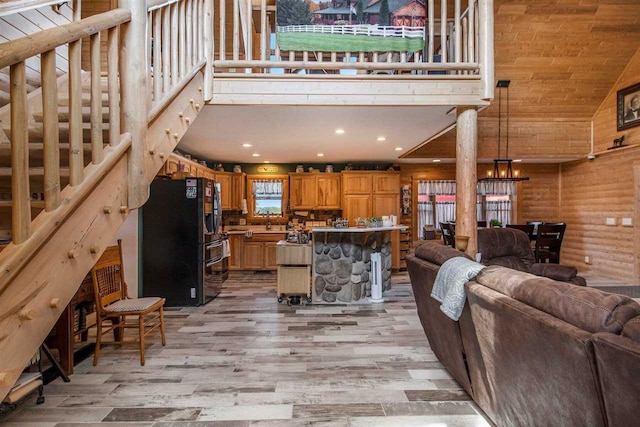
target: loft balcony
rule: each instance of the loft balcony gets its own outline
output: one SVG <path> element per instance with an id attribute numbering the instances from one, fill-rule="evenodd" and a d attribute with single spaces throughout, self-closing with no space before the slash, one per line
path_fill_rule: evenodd
<path id="1" fill-rule="evenodd" d="M 213 68 L 213 95 L 210 104 L 333 105 L 418 105 L 450 106 L 463 105 L 486 106 L 493 97 L 493 0 L 426 1 L 424 11 L 403 20 L 392 15 L 390 24 L 409 24 L 405 25 L 381 25 L 376 14 L 364 14 L 361 20 L 355 14 L 339 15 L 340 9 L 329 9 L 331 19 L 316 20 L 308 25 L 292 25 L 279 17 L 275 0 L 214 0 L 214 21 L 212 62 Z M 163 34 L 163 20 L 159 17 L 153 20 L 155 34 Z"/>

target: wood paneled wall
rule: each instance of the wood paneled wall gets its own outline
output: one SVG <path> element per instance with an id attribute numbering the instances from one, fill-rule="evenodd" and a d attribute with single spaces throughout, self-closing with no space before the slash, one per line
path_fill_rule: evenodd
<path id="1" fill-rule="evenodd" d="M 561 209 L 564 219 L 569 225 L 563 246 L 562 261 L 599 276 L 617 279 L 640 285 L 639 253 L 640 249 L 640 231 L 638 225 L 640 218 L 640 147 L 618 152 L 613 151 L 600 155 L 593 161 L 583 160 L 562 165 L 561 180 Z M 594 116 L 594 151 L 601 151 L 612 145 L 612 139 L 626 134 L 625 144 L 640 144 L 640 126 L 621 132 L 616 131 L 616 92 L 640 81 L 640 50 L 634 56 Z M 634 226 L 622 227 L 621 218 L 632 218 Z M 605 226 L 606 218 L 616 218 L 616 226 Z M 592 257 L 592 265 L 584 264 L 584 256 Z"/>
<path id="2" fill-rule="evenodd" d="M 590 122 L 585 120 L 551 119 L 520 119 L 511 119 L 509 133 L 509 157 L 514 158 L 530 159 L 565 158 L 571 161 L 580 156 L 586 156 L 590 150 Z M 478 159 L 492 159 L 497 157 L 498 151 L 498 119 L 484 115 L 478 119 Z M 424 158 L 455 158 L 455 143 L 456 131 L 454 129 L 441 137 L 429 143 L 412 153 L 409 157 Z M 506 124 L 503 116 L 501 142 L 501 154 L 505 157 L 505 140 Z"/>
<path id="3" fill-rule="evenodd" d="M 84 18 L 105 12 L 117 8 L 117 0 L 83 0 L 81 6 L 81 16 Z M 82 70 L 90 70 L 90 59 L 89 48 L 90 48 L 89 37 L 82 40 Z M 105 31 L 101 33 L 101 69 L 106 72 L 107 66 L 106 60 L 107 56 L 107 32 Z"/>
<path id="4" fill-rule="evenodd" d="M 559 164 L 519 164 L 514 168 L 520 170 L 522 176 L 528 176 L 531 180 L 519 182 L 518 189 L 515 223 L 524 223 L 528 221 L 539 220 L 547 222 L 554 222 L 563 220 L 560 211 L 560 187 Z M 417 227 L 417 180 L 455 180 L 455 164 L 451 163 L 440 164 L 401 164 L 401 185 L 407 184 L 412 185 L 412 209 L 410 215 L 402 215 L 401 220 L 403 224 L 411 226 L 414 239 L 418 239 L 419 233 Z M 487 170 L 492 168 L 492 164 L 478 164 L 478 177 L 485 176 Z"/>
<path id="5" fill-rule="evenodd" d="M 517 184 L 517 202 L 515 223 L 524 224 L 528 221 L 558 222 L 564 220 L 560 208 L 560 165 L 556 164 L 523 164 L 520 166 L 515 166 L 514 169 L 520 169 L 521 175 L 529 177 L 530 181 L 522 181 Z"/>

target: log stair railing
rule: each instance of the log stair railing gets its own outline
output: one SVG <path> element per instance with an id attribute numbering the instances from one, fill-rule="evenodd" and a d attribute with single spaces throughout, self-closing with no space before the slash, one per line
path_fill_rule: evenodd
<path id="1" fill-rule="evenodd" d="M 204 24 L 206 15 L 213 9 L 209 0 L 148 1 L 120 0 L 120 8 L 84 19 L 78 19 L 73 22 L 0 45 L 0 68 L 10 67 L 10 103 L 0 110 L 0 228 L 11 227 L 11 242 L 0 251 L 0 401 L 4 397 L 48 333 L 92 266 L 111 241 L 131 210 L 139 207 L 146 201 L 149 184 L 200 111 L 211 88 L 210 40 L 204 43 L 202 34 L 213 27 Z M 41 62 L 41 87 L 28 94 L 25 76 L 25 60 L 35 57 Z M 55 48 L 67 44 L 69 53 L 69 73 L 58 79 L 55 74 Z M 89 70 L 81 69 L 81 46 L 85 42 L 89 44 Z M 190 25 L 191 46 L 184 34 Z M 154 57 L 151 53 L 152 46 L 162 52 Z M 101 49 L 101 40 L 105 36 L 107 49 Z"/>

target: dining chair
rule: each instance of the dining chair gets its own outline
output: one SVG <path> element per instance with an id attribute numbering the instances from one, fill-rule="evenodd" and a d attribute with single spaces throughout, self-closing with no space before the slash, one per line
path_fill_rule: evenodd
<path id="1" fill-rule="evenodd" d="M 523 231 L 528 235 L 529 239 L 530 242 L 534 240 L 535 240 L 534 233 L 534 226 L 530 224 L 507 224 L 506 227 L 508 228 L 517 229 Z"/>
<path id="2" fill-rule="evenodd" d="M 121 240 L 118 240 L 117 245 L 108 247 L 91 270 L 96 304 L 96 315 L 97 331 L 93 365 L 96 366 L 99 358 L 99 352 L 102 344 L 110 344 L 121 345 L 125 343 L 135 342 L 136 340 L 124 341 L 124 331 L 129 328 L 137 328 L 139 332 L 140 362 L 143 367 L 145 363 L 144 353 L 145 347 L 145 336 L 159 327 L 161 332 L 162 346 L 166 344 L 163 306 L 166 298 L 155 297 L 133 298 L 129 297 L 125 280 L 122 259 L 122 249 Z M 103 342 L 102 335 L 110 331 L 114 331 L 114 340 Z M 137 317 L 137 322 L 127 322 L 127 317 Z M 105 330 L 104 322 L 110 322 L 111 326 Z"/>
<path id="3" fill-rule="evenodd" d="M 446 223 L 440 222 L 440 227 L 442 235 L 442 239 L 444 244 L 453 247 L 454 245 L 455 240 L 454 239 L 455 233 L 454 229 L 450 223 Z"/>
<path id="4" fill-rule="evenodd" d="M 538 227 L 541 225 L 545 223 L 542 221 L 527 221 L 526 224 L 529 225 L 533 225 L 534 229 L 533 233 L 535 237 L 536 233 L 537 235 Z"/>
<path id="5" fill-rule="evenodd" d="M 555 224 L 543 224 L 539 226 L 536 238 L 535 253 L 537 262 L 543 263 L 546 262 L 558 264 L 560 263 L 560 254 L 561 246 L 566 227 L 566 223 L 559 223 Z"/>

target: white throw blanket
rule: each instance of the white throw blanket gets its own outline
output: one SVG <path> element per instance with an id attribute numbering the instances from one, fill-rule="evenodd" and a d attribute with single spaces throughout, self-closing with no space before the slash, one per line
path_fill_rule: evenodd
<path id="1" fill-rule="evenodd" d="M 483 265 L 463 257 L 456 257 L 448 260 L 442 264 L 437 274 L 432 291 L 431 297 L 441 303 L 440 309 L 446 315 L 453 320 L 457 321 L 462 313 L 466 299 L 464 284 L 468 281 L 472 280 L 484 267 Z"/>

